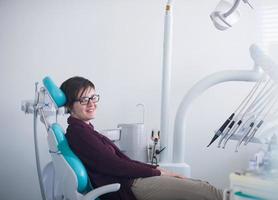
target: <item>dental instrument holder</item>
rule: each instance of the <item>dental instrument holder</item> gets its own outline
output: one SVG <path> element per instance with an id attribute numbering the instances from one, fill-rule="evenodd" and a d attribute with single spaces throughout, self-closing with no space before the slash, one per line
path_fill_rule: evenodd
<path id="1" fill-rule="evenodd" d="M 153 165 L 158 166 L 158 163 L 160 158 L 160 154 L 164 151 L 166 147 L 161 148 L 160 143 L 160 131 L 158 131 L 152 130 L 151 137 L 151 141 L 152 139 L 153 144 L 148 146 L 148 162 L 149 162 Z"/>
<path id="2" fill-rule="evenodd" d="M 230 124 L 230 122 L 233 117 L 234 112 L 224 123 L 215 134 L 208 146 L 210 146 L 220 135 L 221 137 L 219 141 L 218 146 L 219 148 L 223 139 L 224 141 L 223 149 L 224 148 L 229 139 L 230 140 L 237 140 L 239 141 L 237 145 L 236 144 L 236 149 L 235 151 L 237 152 L 239 147 L 244 140 L 244 145 L 247 145 L 249 142 L 254 143 L 269 143 L 269 141 L 263 141 L 255 137 L 256 132 L 257 132 L 265 121 L 264 120 L 264 119 L 259 120 L 258 122 L 254 124 L 254 122 L 250 123 L 248 129 L 247 127 L 247 132 L 241 129 L 238 132 L 237 130 L 240 126 L 242 124 L 243 116 L 238 122 L 238 119 L 234 119 Z M 257 47 L 257 46 L 253 45 L 250 48 L 251 57 L 252 57 L 255 63 L 255 66 L 260 66 L 265 72 L 265 73 L 269 75 L 270 79 L 274 80 L 274 83 L 277 84 L 275 81 L 277 81 L 277 71 L 274 69 L 278 70 L 277 66 L 268 56 L 264 55 L 262 51 Z M 269 73 L 272 72 L 276 72 L 272 74 Z M 236 121 L 237 122 L 237 126 L 235 126 Z M 277 98 L 276 96 L 276 100 L 277 102 Z M 249 111 L 248 108 L 247 111 Z M 276 91 L 275 89 L 274 92 Z"/>
<path id="3" fill-rule="evenodd" d="M 168 151 L 172 151 L 173 159 L 172 159 L 175 164 L 184 163 L 187 158 L 186 152 L 189 151 L 185 149 L 186 145 L 185 143 L 186 139 L 186 127 L 187 115 L 189 108 L 193 101 L 195 99 L 208 89 L 220 83 L 232 81 L 240 81 L 255 82 L 259 81 L 262 77 L 263 71 L 270 72 L 269 74 L 276 80 L 278 80 L 278 73 L 270 67 L 267 68 L 266 66 L 275 66 L 277 65 L 273 62 L 265 55 L 262 52 L 257 46 L 253 44 L 249 47 L 251 57 L 254 62 L 254 66 L 252 70 L 227 70 L 214 73 L 206 77 L 198 82 L 187 92 L 178 108 L 175 120 L 174 129 L 174 144 L 173 149 L 168 149 Z M 257 138 L 258 137 L 254 137 L 249 141 L 252 143 L 262 143 L 262 140 Z M 241 136 L 235 135 L 230 136 L 230 140 L 240 140 Z"/>

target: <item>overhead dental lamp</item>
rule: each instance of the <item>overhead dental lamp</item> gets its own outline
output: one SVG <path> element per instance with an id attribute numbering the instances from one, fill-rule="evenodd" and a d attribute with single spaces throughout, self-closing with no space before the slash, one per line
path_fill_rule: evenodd
<path id="1" fill-rule="evenodd" d="M 238 5 L 239 7 L 240 1 L 242 1 L 247 4 L 252 8 L 253 8 L 251 4 L 250 4 L 248 0 L 231 0 L 234 2 L 232 3 L 229 1 L 225 0 L 221 0 L 218 4 L 215 9 L 210 15 L 211 20 L 212 20 L 215 27 L 219 30 L 225 30 L 229 28 L 239 20 L 240 16 L 240 14 L 237 9 Z"/>

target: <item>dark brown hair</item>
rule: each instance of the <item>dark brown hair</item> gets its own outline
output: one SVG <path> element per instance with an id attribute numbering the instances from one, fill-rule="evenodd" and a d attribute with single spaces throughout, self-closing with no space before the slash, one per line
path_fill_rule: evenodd
<path id="1" fill-rule="evenodd" d="M 80 93 L 80 97 L 88 88 L 92 88 L 95 89 L 95 87 L 93 83 L 87 79 L 82 77 L 76 76 L 71 78 L 70 78 L 65 81 L 61 84 L 60 89 L 65 93 L 67 100 L 66 104 L 65 105 L 67 114 L 68 112 L 69 114 L 74 102 L 79 98 L 78 94 Z M 80 92 L 81 90 L 81 94 Z"/>

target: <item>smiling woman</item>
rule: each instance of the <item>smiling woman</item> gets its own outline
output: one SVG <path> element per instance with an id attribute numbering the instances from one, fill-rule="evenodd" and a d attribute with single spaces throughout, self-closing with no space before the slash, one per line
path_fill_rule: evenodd
<path id="1" fill-rule="evenodd" d="M 217 189 L 208 183 L 202 181 L 190 179 L 178 174 L 166 170 L 159 167 L 134 160 L 131 159 L 121 152 L 119 148 L 110 140 L 96 131 L 90 121 L 95 118 L 97 105 L 100 96 L 95 93 L 95 85 L 90 81 L 81 77 L 74 77 L 65 81 L 61 86 L 61 90 L 65 93 L 67 100 L 66 108 L 70 116 L 67 121 L 69 125 L 67 129 L 66 137 L 70 147 L 73 151 L 80 159 L 84 165 L 89 175 L 91 183 L 94 188 L 113 183 L 120 183 L 121 187 L 119 191 L 112 193 L 103 195 L 100 199 L 107 200 L 190 200 L 222 200 L 222 191 Z"/>

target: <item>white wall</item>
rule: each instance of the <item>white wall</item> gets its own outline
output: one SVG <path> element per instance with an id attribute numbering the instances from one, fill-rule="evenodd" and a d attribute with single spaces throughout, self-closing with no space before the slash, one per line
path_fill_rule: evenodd
<path id="1" fill-rule="evenodd" d="M 50 75 L 58 84 L 73 75 L 85 76 L 94 82 L 101 97 L 97 118 L 94 123 L 98 129 L 113 128 L 119 123 L 138 122 L 141 116 L 136 104 L 144 102 L 146 109 L 146 125 L 148 132 L 153 128 L 159 128 L 162 47 L 164 7 L 166 1 L 154 0 L 116 0 L 85 0 L 79 1 L 33 0 L 1 0 L 0 5 L 0 38 L 1 110 L 0 125 L 1 129 L 0 152 L 0 198 L 4 200 L 9 199 L 18 199 L 35 200 L 40 199 L 40 195 L 35 165 L 32 125 L 32 117 L 20 111 L 21 100 L 33 99 L 34 81 L 40 81 L 45 75 Z M 226 32 L 220 32 L 214 29 L 208 16 L 219 1 L 188 1 L 174 1 L 174 31 L 172 89 L 171 104 L 171 125 L 172 125 L 177 108 L 183 96 L 194 83 L 208 74 L 225 69 L 248 69 L 253 66 L 247 49 L 251 43 L 260 42 L 257 13 L 241 5 L 242 14 L 241 21 L 232 29 Z M 233 152 L 234 144 L 229 144 L 227 150 L 220 150 L 214 146 L 208 149 L 205 147 L 211 139 L 213 132 L 233 110 L 246 93 L 251 84 L 237 83 L 228 83 L 210 89 L 193 103 L 189 114 L 186 146 L 188 163 L 192 166 L 192 174 L 194 178 L 205 179 L 219 187 L 226 187 L 228 183 L 228 174 L 232 171 L 246 167 L 248 159 L 258 147 L 250 145 L 238 153 Z M 44 127 L 40 125 L 40 149 L 43 165 L 48 159 Z M 62 121 L 65 126 L 65 116 Z"/>

